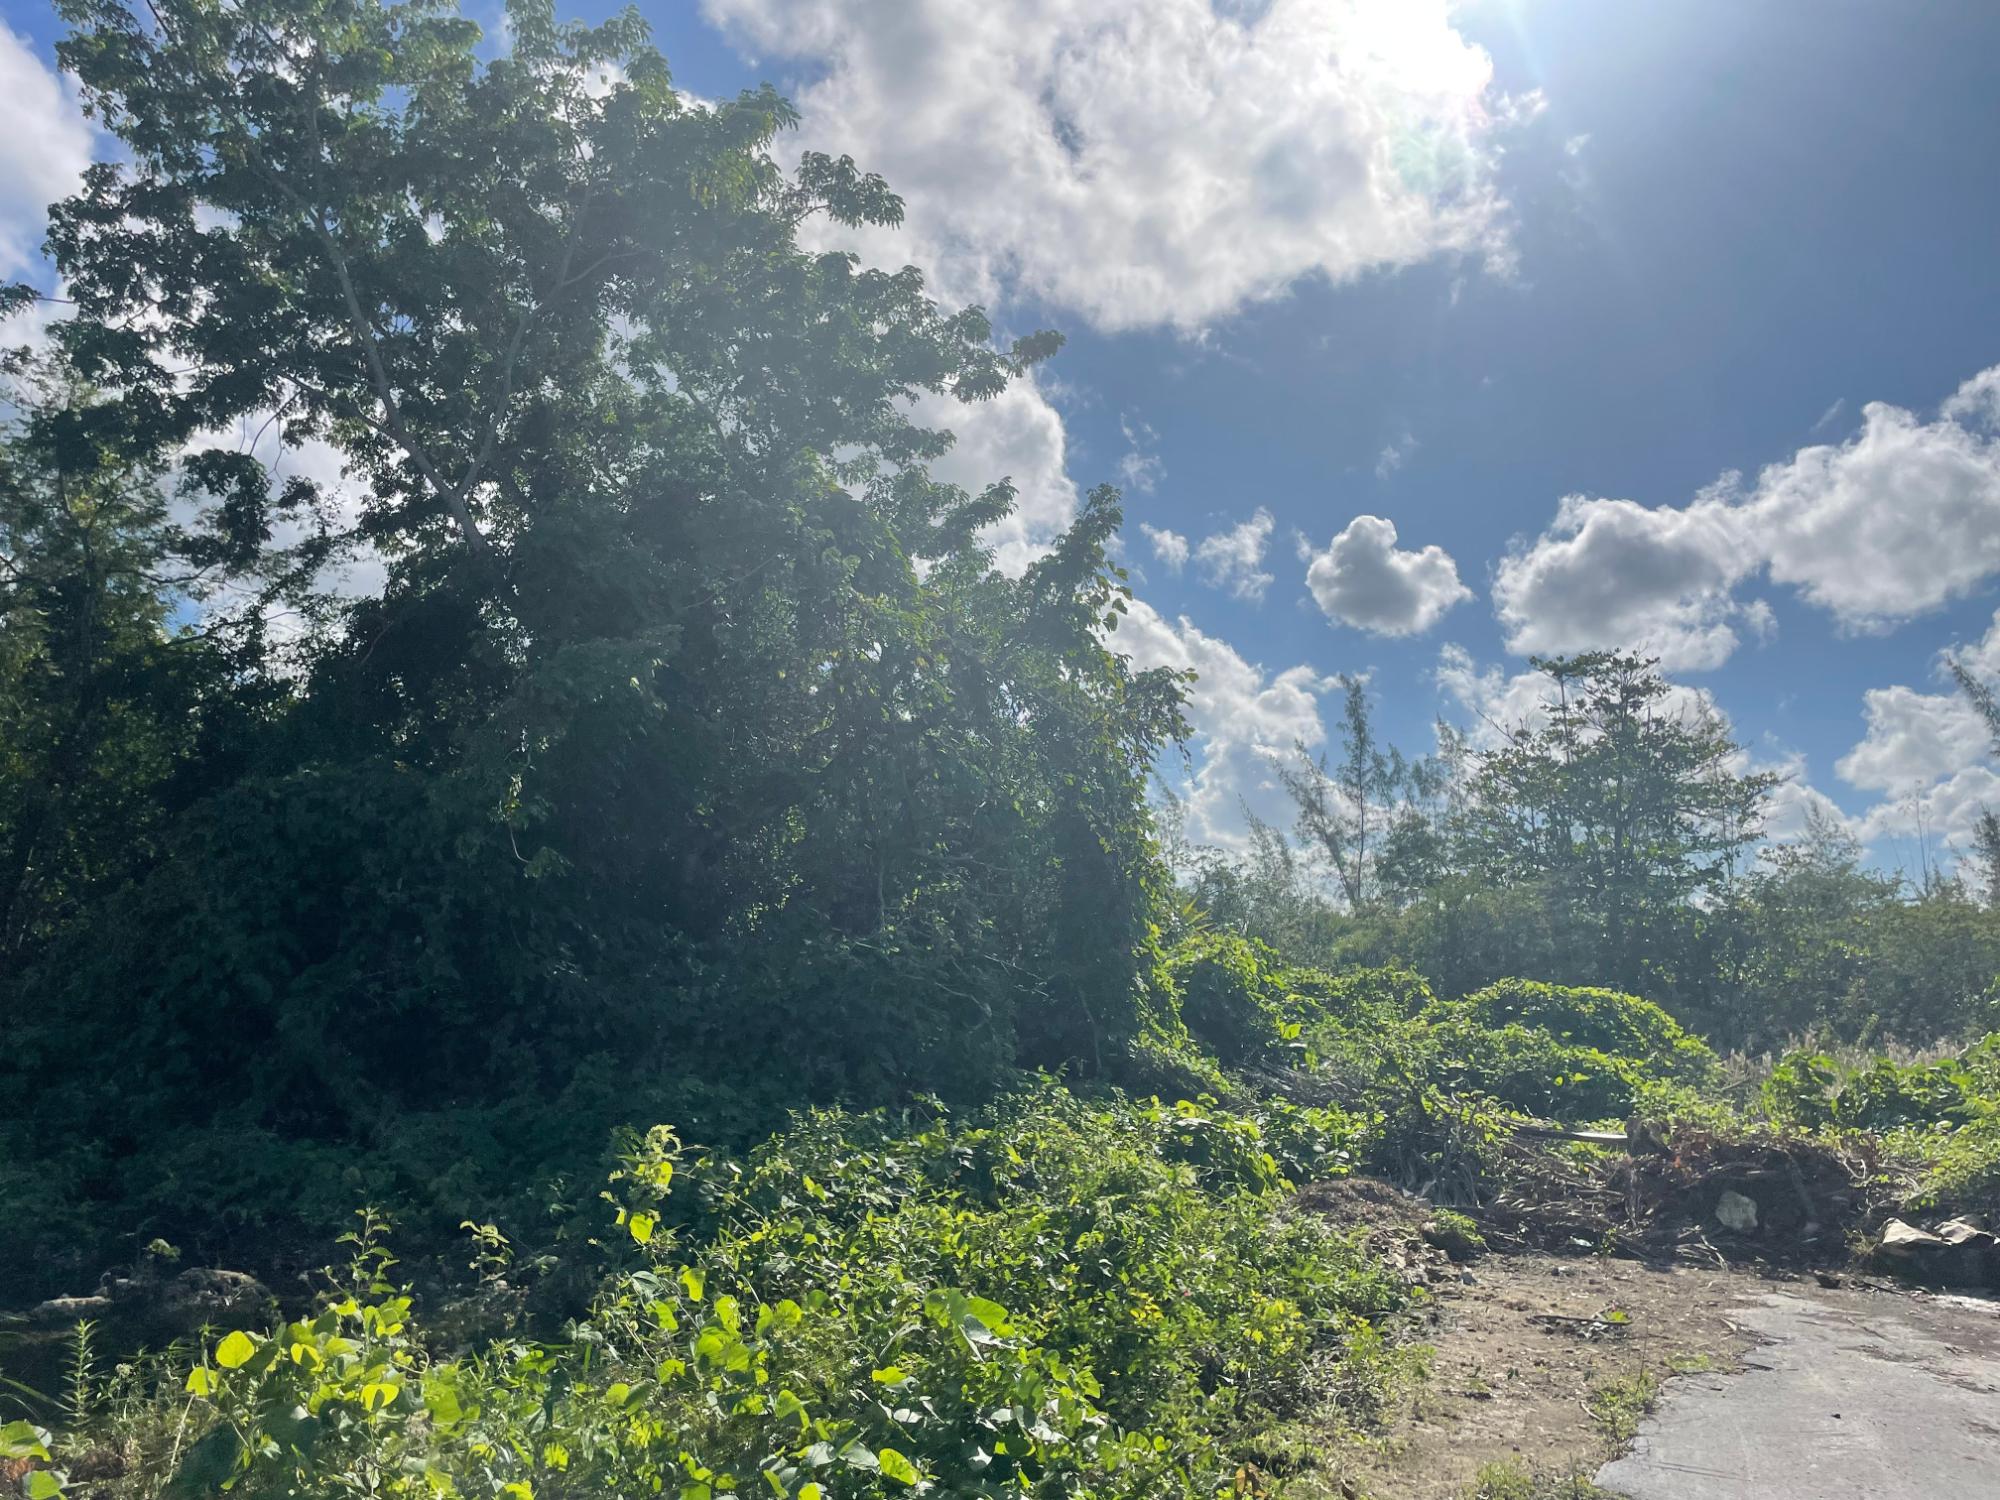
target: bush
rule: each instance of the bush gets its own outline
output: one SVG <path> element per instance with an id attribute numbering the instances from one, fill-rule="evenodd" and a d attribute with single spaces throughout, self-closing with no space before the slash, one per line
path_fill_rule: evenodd
<path id="1" fill-rule="evenodd" d="M 1645 1075 L 1643 1066 L 1631 1059 L 1609 1055 L 1587 1046 L 1569 1044 L 1536 1027 L 1513 1023 L 1488 1030 L 1461 1016 L 1449 1016 L 1434 1023 L 1430 1034 L 1436 1049 L 1432 1075 L 1448 1090 L 1483 1094 L 1502 1104 L 1535 1116 L 1575 1121 L 1621 1118 L 1633 1112 Z"/>
<path id="2" fill-rule="evenodd" d="M 2000 1115 L 1991 1115 L 1952 1133 L 1937 1149 L 1932 1165 L 1921 1182 L 1914 1204 L 1941 1213 L 1981 1213 L 1992 1221 L 2000 1221 Z"/>
<path id="3" fill-rule="evenodd" d="M 1662 1008 L 1641 998 L 1606 989 L 1565 986 L 1509 978 L 1475 992 L 1462 1002 L 1464 1014 L 1480 1025 L 1494 1029 L 1514 1022 L 1534 1027 L 1568 1044 L 1638 1063 L 1656 1075 L 1693 1081 L 1710 1077 L 1717 1067 L 1715 1055 L 1704 1042 L 1690 1034 Z"/>
<path id="4" fill-rule="evenodd" d="M 1953 1126 L 1984 1117 L 2000 1108 L 1996 1038 L 1990 1037 L 1956 1057 L 1902 1065 L 1887 1056 L 1877 1056 L 1864 1065 L 1849 1067 L 1827 1054 L 1798 1051 L 1785 1055 L 1762 1086 L 1761 1097 L 1766 1113 L 1780 1122 L 1809 1127 L 1888 1131 L 1906 1127 Z"/>
<path id="5" fill-rule="evenodd" d="M 1288 1211 L 1285 1173 L 1336 1169 L 1352 1130 L 1338 1113 L 1273 1106 L 1262 1122 L 1195 1103 L 1094 1106 L 1042 1084 L 967 1120 L 812 1112 L 745 1160 L 689 1155 L 664 1128 L 628 1140 L 607 1197 L 602 1251 L 622 1262 L 584 1318 L 553 1344 L 509 1336 L 465 1358 L 442 1359 L 424 1343 L 419 1312 L 370 1227 L 358 1234 L 350 1284 L 309 1316 L 267 1331 L 231 1330 L 155 1391 L 153 1409 L 188 1405 L 185 1434 L 171 1422 L 130 1419 L 125 1435 L 154 1446 L 131 1471 L 131 1495 L 156 1486 L 174 1442 L 176 1493 L 293 1496 L 356 1491 L 496 1500 L 613 1494 L 898 1496 L 929 1480 L 945 1493 L 1208 1497 L 1230 1485 L 1234 1444 L 1258 1425 L 1297 1408 L 1329 1362 L 1353 1383 L 1393 1362 L 1373 1323 L 1407 1296 L 1401 1282 L 1320 1218 Z M 490 1270 L 505 1271 L 505 1239 L 487 1233 L 480 1248 Z M 55 1443 L 58 1462 L 83 1457 L 89 1436 Z"/>
<path id="6" fill-rule="evenodd" d="M 1167 958 L 1163 977 L 1168 991 L 1178 997 L 1178 1014 L 1190 1034 L 1211 1049 L 1225 1064 L 1238 1065 L 1253 1061 L 1281 1041 L 1287 1024 L 1275 953 L 1258 941 L 1222 934 L 1206 934 L 1185 941 Z"/>

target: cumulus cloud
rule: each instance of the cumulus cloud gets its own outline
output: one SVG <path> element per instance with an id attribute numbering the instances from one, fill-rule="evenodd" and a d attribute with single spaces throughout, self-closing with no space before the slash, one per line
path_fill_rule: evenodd
<path id="1" fill-rule="evenodd" d="M 1397 529 L 1388 519 L 1362 514 L 1335 536 L 1325 551 L 1308 553 L 1307 586 L 1328 620 L 1381 635 L 1407 636 L 1428 630 L 1449 608 L 1473 596 L 1460 581 L 1454 559 L 1434 543 L 1416 551 L 1397 549 Z"/>
<path id="2" fill-rule="evenodd" d="M 1883 795 L 1856 823 L 1857 831 L 1867 841 L 1921 840 L 1927 860 L 1970 847 L 1972 827 L 1986 807 L 2000 808 L 2000 770 L 1996 770 L 1990 733 L 1970 703 L 1954 688 L 1924 693 L 1900 684 L 1864 693 L 1864 736 L 1835 766 L 1840 777 L 1853 786 Z M 2000 675 L 2000 611 L 1981 640 L 1957 654 L 1967 668 L 1986 680 Z"/>
<path id="3" fill-rule="evenodd" d="M 1767 842 L 1780 843 L 1800 839 L 1816 824 L 1843 830 L 1858 837 L 1862 831 L 1859 821 L 1851 817 L 1830 797 L 1810 784 L 1804 755 L 1793 752 L 1756 769 L 1775 771 L 1783 778 L 1772 791 L 1767 806 L 1764 833 Z"/>
<path id="4" fill-rule="evenodd" d="M 1763 471 L 1745 504 L 1774 580 L 1796 586 L 1807 598 L 1858 628 L 1878 628 L 1937 608 L 2000 571 L 2000 443 L 1988 431 L 2000 388 L 2000 370 L 1989 370 L 1966 382 L 1931 423 L 1909 411 L 1879 402 L 1864 407 L 1862 429 L 1844 444 L 1815 446 Z"/>
<path id="5" fill-rule="evenodd" d="M 705 13 L 747 55 L 794 65 L 804 147 L 850 153 L 907 198 L 906 225 L 863 253 L 892 264 L 915 258 L 952 298 L 993 303 L 1015 288 L 1109 330 L 1162 325 L 1193 331 L 1314 273 L 1335 281 L 1451 253 L 1504 262 L 1503 206 L 1492 181 L 1496 134 L 1533 112 L 1493 90 L 1491 58 L 1456 30 L 1450 0 L 1278 0 L 1236 8 L 1203 0 L 1017 0 L 983 7 L 947 0 L 705 0 Z"/>
<path id="6" fill-rule="evenodd" d="M 1512 651 L 1564 652 L 1602 645 L 1634 645 L 1661 656 L 1671 669 L 1716 667 L 1739 645 L 1738 624 L 1768 634 L 1769 607 L 1736 597 L 1738 588 L 1760 573 L 1795 590 L 1852 630 L 1879 630 L 1939 608 L 2000 574 L 2000 366 L 1971 377 L 1930 418 L 1880 402 L 1864 406 L 1860 429 L 1842 443 L 1810 445 L 1761 471 L 1752 483 L 1730 473 L 1685 506 L 1650 507 L 1622 499 L 1564 498 L 1551 528 L 1501 562 L 1493 588 L 1496 609 Z"/>
<path id="7" fill-rule="evenodd" d="M 92 156 L 93 134 L 71 86 L 43 63 L 23 37 L 0 24 L 0 276 L 19 278 L 40 265 L 40 251 L 49 205 L 75 191 Z"/>
<path id="8" fill-rule="evenodd" d="M 1744 556 L 1743 519 L 1729 504 L 1703 499 L 1684 509 L 1645 507 L 1634 502 L 1572 495 L 1561 500 L 1554 524 L 1534 544 L 1501 560 L 1493 585 L 1493 599 L 1509 650 L 1524 654 L 1556 654 L 1598 647 L 1630 647 L 1659 657 L 1667 671 L 1716 667 L 1733 651 L 1739 640 L 1729 621 L 1738 609 L 1731 592 L 1754 565 Z"/>
<path id="9" fill-rule="evenodd" d="M 948 396 L 926 395 L 914 404 L 913 415 L 922 424 L 954 433 L 954 448 L 929 466 L 933 477 L 978 492 L 1002 477 L 1011 478 L 1017 490 L 1016 509 L 985 536 L 1000 569 L 1016 576 L 1045 552 L 1076 516 L 1078 489 L 1067 473 L 1067 436 L 1063 419 L 1033 375 L 1015 381 L 994 398 L 968 405 Z"/>
<path id="10" fill-rule="evenodd" d="M 1261 568 L 1266 548 L 1275 526 L 1274 516 L 1266 509 L 1260 506 L 1249 519 L 1225 531 L 1208 536 L 1194 550 L 1194 557 L 1206 582 L 1215 587 L 1226 589 L 1236 597 L 1254 601 L 1261 600 L 1274 576 Z"/>
<path id="11" fill-rule="evenodd" d="M 1488 749 L 1503 743 L 1514 729 L 1537 729 L 1547 722 L 1546 679 L 1540 673 L 1528 671 L 1509 674 L 1496 665 L 1480 665 L 1467 649 L 1453 642 L 1441 647 L 1434 679 L 1442 694 L 1454 704 L 1468 721 L 1463 726 L 1472 745 Z"/>
<path id="12" fill-rule="evenodd" d="M 1171 572 L 1178 573 L 1185 567 L 1190 555 L 1190 543 L 1187 537 L 1170 529 L 1154 527 L 1142 521 L 1139 528 L 1151 543 L 1155 557 L 1165 565 Z"/>
<path id="13" fill-rule="evenodd" d="M 1957 693 L 1928 694 L 1900 685 L 1868 690 L 1864 695 L 1865 737 L 1836 764 L 1836 772 L 1851 785 L 1867 790 L 1898 791 L 1931 783 L 1978 763 L 1989 747 L 1987 730 L 1970 703 Z"/>
<path id="14" fill-rule="evenodd" d="M 1227 642 L 1206 633 L 1188 619 L 1168 620 L 1142 600 L 1134 600 L 1110 647 L 1131 657 L 1135 669 L 1166 667 L 1197 672 L 1187 711 L 1200 760 L 1182 789 L 1189 835 L 1197 841 L 1239 848 L 1245 831 L 1244 808 L 1281 826 L 1290 820 L 1290 803 L 1277 776 L 1276 766 L 1292 757 L 1294 744 L 1316 745 L 1325 738 L 1319 700 L 1337 681 L 1301 664 L 1274 673 L 1248 661 Z"/>

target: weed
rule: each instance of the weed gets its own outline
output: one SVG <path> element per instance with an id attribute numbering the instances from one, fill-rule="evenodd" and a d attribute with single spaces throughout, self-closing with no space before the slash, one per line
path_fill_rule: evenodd
<path id="1" fill-rule="evenodd" d="M 1656 1404 L 1659 1393 L 1659 1380 L 1649 1371 L 1642 1370 L 1601 1383 L 1590 1392 L 1587 1404 L 1600 1429 L 1616 1443 L 1626 1443 L 1636 1436 L 1640 1423 Z"/>

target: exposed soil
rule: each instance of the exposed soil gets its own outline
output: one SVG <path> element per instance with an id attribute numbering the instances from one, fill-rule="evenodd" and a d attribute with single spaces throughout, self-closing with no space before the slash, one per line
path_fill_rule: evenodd
<path id="1" fill-rule="evenodd" d="M 1591 1477 L 1625 1449 L 1653 1396 L 1671 1401 L 1678 1377 L 1713 1382 L 1741 1365 L 1759 1339 L 1758 1308 L 1795 1303 L 1827 1318 L 1872 1305 L 1885 1317 L 1924 1297 L 1848 1270 L 1848 1234 L 1879 1221 L 1885 1211 L 1873 1158 L 1790 1139 L 1728 1140 L 1686 1129 L 1620 1154 L 1563 1153 L 1524 1141 L 1513 1187 L 1474 1210 L 1494 1252 L 1461 1269 L 1423 1242 L 1438 1239 L 1435 1206 L 1383 1182 L 1358 1177 L 1313 1185 L 1300 1194 L 1300 1207 L 1364 1230 L 1369 1246 L 1430 1292 L 1405 1330 L 1407 1341 L 1432 1350 L 1430 1372 L 1383 1434 L 1366 1441 L 1331 1433 L 1298 1491 L 1350 1500 L 1464 1500 L 1487 1465 L 1512 1464 L 1539 1477 Z M 1896 1359 L 1862 1342 L 1858 1355 Z"/>
<path id="2" fill-rule="evenodd" d="M 1515 1460 L 1536 1472 L 1591 1474 L 1622 1446 L 1591 1411 L 1592 1396 L 1608 1384 L 1644 1373 L 1669 1380 L 1676 1369 L 1731 1369 L 1754 1342 L 1729 1312 L 1769 1284 L 1741 1272 L 1653 1266 L 1628 1260 L 1511 1255 L 1486 1257 L 1436 1288 L 1428 1313 L 1411 1336 L 1435 1348 L 1431 1377 L 1387 1435 L 1364 1448 L 1345 1443 L 1303 1488 L 1331 1495 L 1377 1497 L 1381 1500 L 1460 1500 L 1486 1464 Z"/>

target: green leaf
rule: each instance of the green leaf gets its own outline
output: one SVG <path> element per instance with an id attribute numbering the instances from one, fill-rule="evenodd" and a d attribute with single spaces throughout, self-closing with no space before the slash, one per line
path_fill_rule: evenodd
<path id="1" fill-rule="evenodd" d="M 450 1427 L 464 1420 L 465 1413 L 455 1385 L 441 1377 L 426 1378 L 424 1385 L 424 1404 L 437 1427 Z"/>
<path id="2" fill-rule="evenodd" d="M 244 1452 L 240 1438 L 233 1427 L 223 1425 L 212 1430 L 188 1450 L 177 1471 L 163 1493 L 175 1497 L 207 1496 L 219 1490 L 224 1483 L 234 1477 Z"/>
<path id="3" fill-rule="evenodd" d="M 25 1420 L 17 1420 L 0 1427 L 0 1458 L 15 1459 L 32 1458 L 48 1461 L 51 1456 L 46 1445 L 50 1436 L 48 1432 Z"/>
<path id="4" fill-rule="evenodd" d="M 882 1475 L 913 1486 L 921 1481 L 922 1475 L 915 1465 L 899 1451 L 889 1447 L 882 1447 L 876 1455 Z"/>
<path id="5" fill-rule="evenodd" d="M 235 1331 L 226 1336 L 217 1347 L 215 1354 L 216 1364 L 225 1369 L 234 1369 L 242 1366 L 256 1355 L 257 1344 L 243 1331 Z"/>
<path id="6" fill-rule="evenodd" d="M 55 1500 L 63 1494 L 63 1487 L 50 1472 L 44 1469 L 35 1469 L 26 1476 L 25 1492 L 29 1500 Z"/>
<path id="7" fill-rule="evenodd" d="M 185 1383 L 185 1391 L 196 1396 L 207 1397 L 212 1396 L 218 1384 L 213 1372 L 205 1366 L 196 1366 L 190 1370 Z"/>
<path id="8" fill-rule="evenodd" d="M 642 1212 L 632 1212 L 628 1219 L 628 1229 L 633 1239 L 641 1244 L 646 1244 L 652 1239 L 657 1221 L 656 1216 Z"/>
<path id="9" fill-rule="evenodd" d="M 705 1285 L 704 1273 L 697 1267 L 684 1267 L 680 1274 L 680 1281 L 690 1300 L 698 1303 L 702 1301 Z"/>

